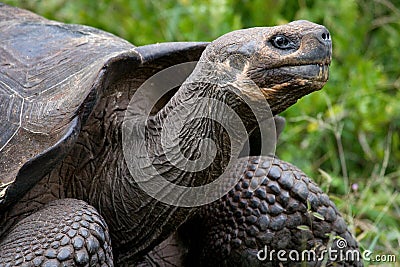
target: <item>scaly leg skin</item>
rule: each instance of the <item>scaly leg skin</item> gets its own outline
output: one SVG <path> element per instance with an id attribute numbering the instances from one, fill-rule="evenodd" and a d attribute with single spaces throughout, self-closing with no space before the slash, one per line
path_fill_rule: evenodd
<path id="1" fill-rule="evenodd" d="M 358 245 L 346 226 L 345 222 L 334 204 L 313 181 L 295 166 L 275 158 L 263 157 L 251 157 L 246 168 L 242 173 L 239 183 L 223 198 L 203 207 L 197 217 L 185 224 L 174 234 L 157 247 L 144 258 L 140 266 L 257 266 L 326 266 L 363 266 L 360 253 L 360 260 L 352 260 L 352 253 L 359 253 Z M 305 253 L 305 262 L 291 261 L 289 257 L 290 250 L 301 254 L 305 250 L 314 250 L 318 258 L 323 251 L 328 252 L 329 247 L 332 252 L 332 261 L 325 262 L 321 260 L 308 260 Z M 286 253 L 280 257 L 288 258 L 288 261 L 279 260 L 276 255 L 280 249 Z M 260 182 L 261 186 L 254 190 L 250 190 L 252 181 Z M 344 239 L 339 245 L 345 244 L 344 249 L 339 249 L 337 235 Z M 261 253 L 257 256 L 260 250 L 265 250 L 265 245 L 269 254 Z M 347 259 L 333 258 L 348 254 Z M 171 255 L 180 261 L 171 261 Z M 336 254 L 332 250 L 342 250 Z M 231 177 L 237 177 L 232 172 Z M 296 257 L 292 251 L 292 258 Z"/>
<path id="2" fill-rule="evenodd" d="M 199 253 L 200 266 L 326 266 L 363 266 L 360 253 L 358 260 L 353 260 L 353 253 L 359 253 L 357 242 L 349 231 L 344 220 L 333 203 L 312 180 L 296 167 L 276 158 L 272 160 L 265 157 L 251 157 L 239 183 L 223 198 L 202 209 L 201 216 L 202 247 L 197 249 L 193 254 Z M 305 250 L 313 250 L 317 256 L 327 256 L 330 248 L 333 257 L 325 262 L 318 259 L 308 259 L 306 253 L 302 263 L 296 260 L 296 255 L 301 253 Z M 262 184 L 257 189 L 251 190 L 251 183 L 256 180 Z M 278 255 L 280 249 L 280 258 L 285 260 L 279 260 Z"/>
<path id="3" fill-rule="evenodd" d="M 0 267 L 10 266 L 113 266 L 113 259 L 110 239 L 107 226 L 104 220 L 94 208 L 83 201 L 74 199 L 61 199 L 49 203 L 41 209 L 20 221 L 15 226 L 0 242 Z"/>

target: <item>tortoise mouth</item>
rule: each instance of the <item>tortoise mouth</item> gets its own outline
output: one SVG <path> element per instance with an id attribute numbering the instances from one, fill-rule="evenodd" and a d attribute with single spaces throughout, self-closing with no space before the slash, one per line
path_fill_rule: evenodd
<path id="1" fill-rule="evenodd" d="M 323 84 L 327 82 L 329 77 L 329 72 L 330 60 L 321 60 L 321 61 L 295 65 L 283 65 L 270 68 L 258 69 L 253 69 L 248 72 L 249 77 L 261 88 L 265 88 L 282 87 L 280 86 L 289 87 L 295 87 L 299 86 L 306 87 L 310 86 L 314 83 Z"/>
<path id="2" fill-rule="evenodd" d="M 312 80 L 318 81 L 325 82 L 328 80 L 329 76 L 329 63 L 317 63 L 313 64 L 300 65 L 290 66 L 286 66 L 280 67 L 274 70 L 279 70 L 280 72 L 289 74 L 292 76 L 298 76 Z"/>
<path id="3" fill-rule="evenodd" d="M 263 75 L 256 80 L 265 98 L 269 103 L 274 114 L 278 114 L 290 106 L 297 102 L 297 100 L 308 94 L 321 89 L 329 79 L 329 70 L 330 60 L 326 61 L 322 61 L 296 65 L 286 65 L 274 68 L 264 70 Z"/>

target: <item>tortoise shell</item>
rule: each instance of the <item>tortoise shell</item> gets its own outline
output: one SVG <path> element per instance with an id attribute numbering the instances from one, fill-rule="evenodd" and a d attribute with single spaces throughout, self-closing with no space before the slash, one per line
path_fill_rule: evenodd
<path id="1" fill-rule="evenodd" d="M 152 44 L 147 46 L 137 47 L 128 42 L 109 33 L 87 26 L 65 24 L 49 20 L 27 11 L 0 4 L 0 151 L 0 209 L 4 209 L 11 203 L 16 201 L 62 160 L 76 141 L 81 129 L 96 105 L 104 100 L 104 96 L 111 93 L 111 84 L 128 82 L 130 87 L 128 91 L 130 95 L 148 78 L 160 70 L 176 64 L 198 60 L 208 43 L 204 42 L 183 42 Z"/>

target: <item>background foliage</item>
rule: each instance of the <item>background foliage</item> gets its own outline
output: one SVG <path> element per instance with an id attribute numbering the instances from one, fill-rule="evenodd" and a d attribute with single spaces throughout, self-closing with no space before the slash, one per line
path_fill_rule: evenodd
<path id="1" fill-rule="evenodd" d="M 5 0 L 9 4 L 29 9 L 48 18 L 71 23 L 90 25 L 111 32 L 128 40 L 137 45 L 169 41 L 210 41 L 227 32 L 241 28 L 281 24 L 298 19 L 306 19 L 328 26 L 333 37 L 333 60 L 330 80 L 323 90 L 306 97 L 282 114 L 287 118 L 288 124 L 278 147 L 278 156 L 298 166 L 321 184 L 345 215 L 363 249 L 370 249 L 376 253 L 395 254 L 400 262 L 400 196 L 400 149 L 400 3 L 396 0 L 340 0 L 336 1 L 316 0 L 281 1 L 267 0 L 209 0 L 205 1 L 183 0 L 174 1 L 120 0 L 75 1 L 67 0 L 30 1 Z"/>

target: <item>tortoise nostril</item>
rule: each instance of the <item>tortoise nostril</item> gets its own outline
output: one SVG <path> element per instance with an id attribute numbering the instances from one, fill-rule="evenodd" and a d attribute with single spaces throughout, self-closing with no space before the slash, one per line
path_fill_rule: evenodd
<path id="1" fill-rule="evenodd" d="M 324 33 L 326 32 L 322 33 L 322 36 L 321 36 L 324 41 L 325 39 L 325 41 L 330 39 L 329 34 L 330 33 Z"/>

